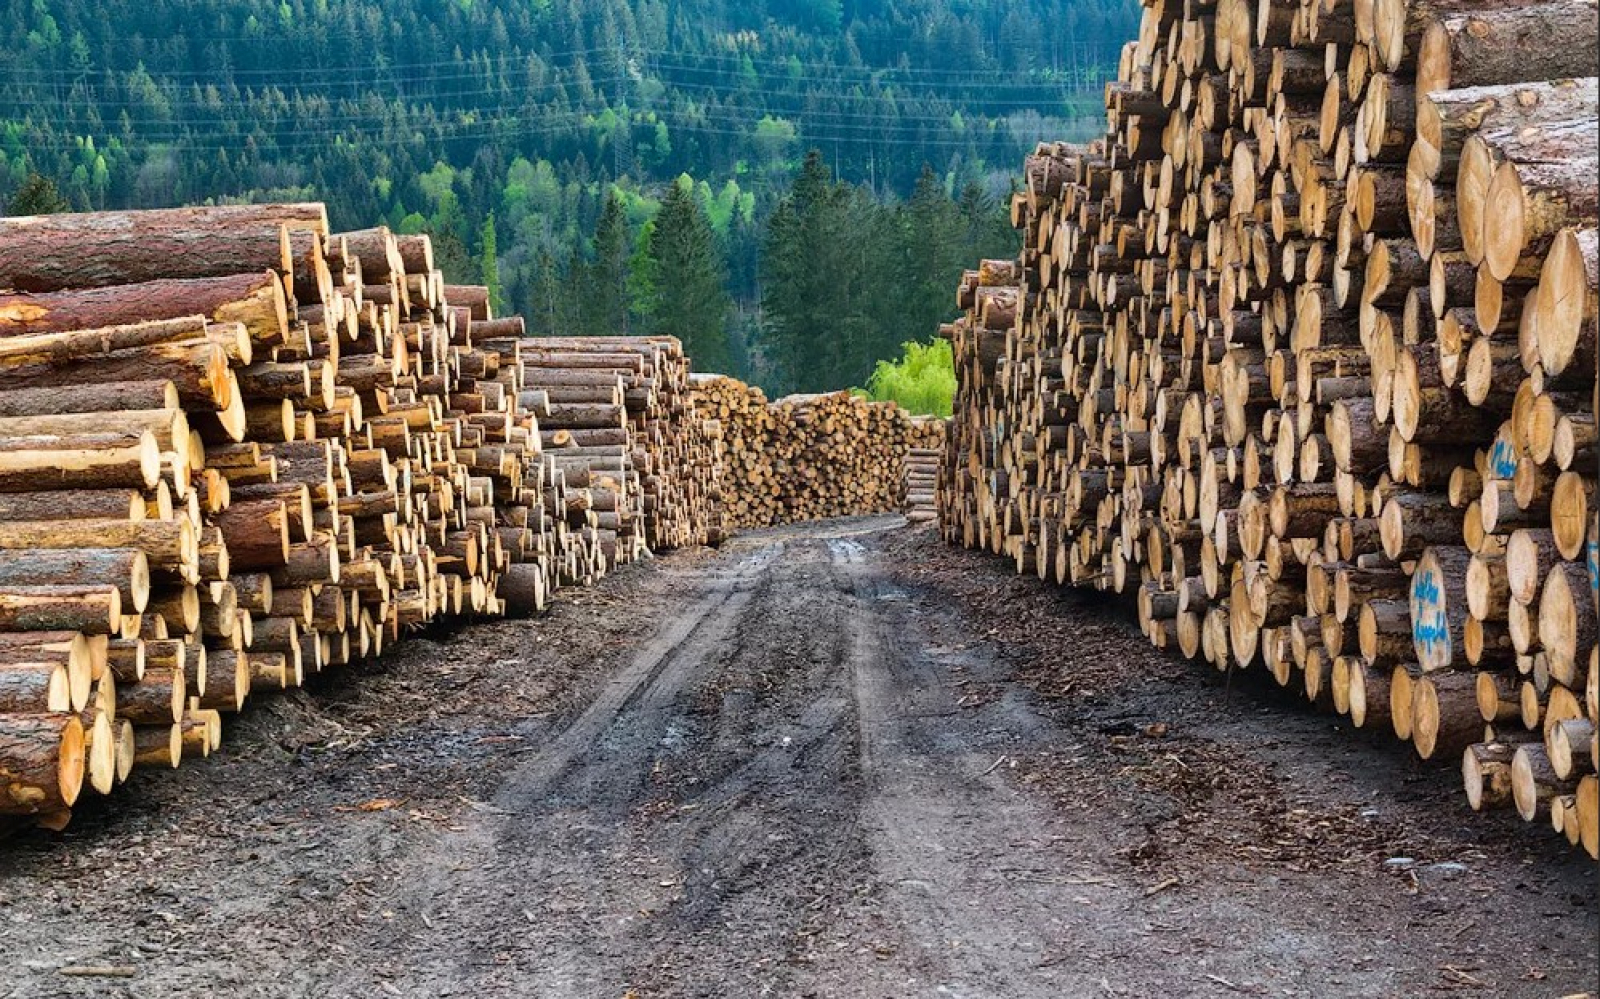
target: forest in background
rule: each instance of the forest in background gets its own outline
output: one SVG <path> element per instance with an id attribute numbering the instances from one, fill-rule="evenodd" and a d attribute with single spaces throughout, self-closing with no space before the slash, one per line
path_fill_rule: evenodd
<path id="1" fill-rule="evenodd" d="M 284 0 L 4 1 L 0 23 L 0 199 L 14 203 L 31 173 L 49 178 L 70 209 L 160 206 L 216 200 L 323 199 L 341 229 L 385 222 L 398 230 L 431 232 L 450 279 L 490 283 L 504 308 L 525 313 L 534 332 L 669 332 L 684 338 L 702 368 L 726 370 L 778 392 L 860 385 L 906 341 L 925 341 L 954 308 L 950 289 L 963 264 L 1016 249 L 1002 212 L 1012 171 L 1036 141 L 1093 134 L 1102 87 L 1137 19 L 1130 0 L 582 0 Z"/>

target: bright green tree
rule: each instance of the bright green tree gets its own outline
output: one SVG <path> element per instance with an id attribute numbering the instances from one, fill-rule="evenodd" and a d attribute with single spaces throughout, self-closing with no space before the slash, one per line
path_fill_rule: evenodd
<path id="1" fill-rule="evenodd" d="M 488 289 L 490 304 L 496 314 L 504 313 L 505 307 L 498 258 L 498 241 L 494 213 L 490 212 L 487 216 L 480 233 L 480 263 L 483 283 Z"/>
<path id="2" fill-rule="evenodd" d="M 936 339 L 929 343 L 908 342 L 902 345 L 903 353 L 898 360 L 879 360 L 867 385 L 867 392 L 874 400 L 895 402 L 915 415 L 950 416 L 956 384 L 951 343 L 943 339 Z"/>

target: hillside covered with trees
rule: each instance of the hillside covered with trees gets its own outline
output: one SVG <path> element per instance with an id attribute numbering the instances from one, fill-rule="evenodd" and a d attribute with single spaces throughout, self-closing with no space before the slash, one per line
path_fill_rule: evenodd
<path id="1" fill-rule="evenodd" d="M 1014 250 L 1000 211 L 1013 163 L 1039 139 L 1091 134 L 1102 83 L 1137 20 L 1127 0 L 696 0 L 449 0 L 211 0 L 207 2 L 7 0 L 0 13 L 0 195 L 14 212 L 49 205 L 27 181 L 42 174 L 70 209 L 158 206 L 211 200 L 326 199 L 340 228 L 373 224 L 433 233 L 447 275 L 490 283 L 506 307 L 527 313 L 536 332 L 662 331 L 681 336 L 702 364 L 756 379 L 772 391 L 862 384 L 875 365 L 951 313 L 948 290 L 963 261 Z"/>

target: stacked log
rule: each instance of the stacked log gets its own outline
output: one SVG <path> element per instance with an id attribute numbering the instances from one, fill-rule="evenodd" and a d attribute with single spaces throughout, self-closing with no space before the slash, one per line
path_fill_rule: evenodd
<path id="1" fill-rule="evenodd" d="M 87 783 L 107 794 L 139 764 L 172 767 L 219 744 L 223 714 L 240 710 L 251 696 L 300 685 L 308 674 L 384 651 L 407 633 L 441 619 L 539 612 L 559 585 L 587 583 L 654 550 L 721 542 L 733 526 L 723 507 L 728 421 L 698 406 L 681 344 L 669 337 L 527 338 L 520 318 L 494 316 L 487 288 L 445 284 L 427 238 L 374 229 L 333 234 L 321 204 L 286 204 L 0 219 L 0 591 L 0 813 L 59 828 Z M 778 499 L 807 517 L 888 506 L 908 423 L 900 412 L 840 395 L 773 406 L 786 475 L 807 481 L 849 468 L 842 481 L 788 487 Z"/>
<path id="2" fill-rule="evenodd" d="M 933 417 L 913 417 L 903 462 L 901 509 L 909 523 L 925 523 L 937 519 L 936 490 L 938 470 L 943 457 L 945 430 L 945 420 Z"/>
<path id="3" fill-rule="evenodd" d="M 1596 350 L 1600 268 L 1596 263 L 1596 84 L 1593 4 L 1292 0 L 1183 5 L 1147 0 L 1139 38 L 1124 48 L 1117 81 L 1107 86 L 1108 134 L 1090 145 L 1043 144 L 1026 163 L 1026 185 L 1011 204 L 1025 246 L 1018 260 L 986 261 L 963 277 L 957 299 L 965 314 L 943 331 L 954 343 L 959 389 L 939 492 L 941 528 L 949 542 L 988 549 L 1045 578 L 1129 594 L 1150 641 L 1225 669 L 1260 668 L 1360 727 L 1391 730 L 1426 759 L 1459 755 L 1472 808 L 1513 807 L 1600 855 L 1595 776 L 1597 704 Z"/>
<path id="4" fill-rule="evenodd" d="M 539 404 L 542 444 L 563 469 L 592 469 L 600 475 L 596 546 L 611 563 L 631 561 L 643 552 L 719 543 L 726 534 L 721 523 L 718 452 L 714 438 L 718 428 L 709 427 L 690 402 L 689 361 L 675 337 L 614 337 L 530 338 L 522 342 L 524 378 L 539 387 L 530 401 Z"/>
<path id="5" fill-rule="evenodd" d="M 848 392 L 790 395 L 770 403 L 760 389 L 721 375 L 695 375 L 696 406 L 706 418 L 717 421 L 722 431 L 726 456 L 722 494 L 729 522 L 735 527 L 762 527 L 816 519 L 897 511 L 903 504 L 905 455 L 914 442 L 927 439 L 928 430 L 915 430 L 911 416 L 893 402 L 870 402 Z"/>
<path id="6" fill-rule="evenodd" d="M 694 373 L 691 377 L 694 407 L 704 420 L 720 428 L 723 458 L 721 469 L 722 510 L 730 528 L 768 526 L 775 523 L 781 489 L 769 447 L 770 436 L 775 424 L 774 412 L 762 390 L 731 377 L 713 373 Z"/>
<path id="7" fill-rule="evenodd" d="M 138 764 L 172 766 L 218 745 L 222 714 L 239 710 L 250 696 L 299 685 L 308 674 L 383 651 L 416 627 L 450 617 L 536 612 L 557 584 L 597 576 L 612 468 L 600 460 L 583 462 L 580 502 L 570 455 L 545 452 L 531 386 L 524 378 L 522 321 L 491 316 L 486 289 L 444 285 L 426 237 L 396 236 L 383 228 L 332 234 L 322 205 L 301 203 L 0 219 L 0 353 L 0 750 L 0 813 L 60 827 L 86 781 L 105 794 Z"/>

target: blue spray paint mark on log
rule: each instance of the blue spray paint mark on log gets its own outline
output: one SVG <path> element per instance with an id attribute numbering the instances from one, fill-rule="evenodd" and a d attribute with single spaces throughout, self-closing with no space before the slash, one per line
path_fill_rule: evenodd
<path id="1" fill-rule="evenodd" d="M 1592 591 L 1600 593 L 1600 538 L 1591 538 L 1587 543 L 1587 567 Z"/>
<path id="2" fill-rule="evenodd" d="M 1413 636 L 1420 655 L 1431 656 L 1435 650 L 1442 650 L 1444 659 L 1449 659 L 1451 651 L 1451 637 L 1441 595 L 1442 591 L 1439 581 L 1432 570 L 1421 570 L 1412 578 Z"/>
<path id="3" fill-rule="evenodd" d="M 1515 474 L 1516 466 L 1516 457 L 1513 446 L 1508 442 L 1503 440 L 1497 440 L 1491 450 L 1488 464 L 1493 478 L 1509 479 Z"/>

